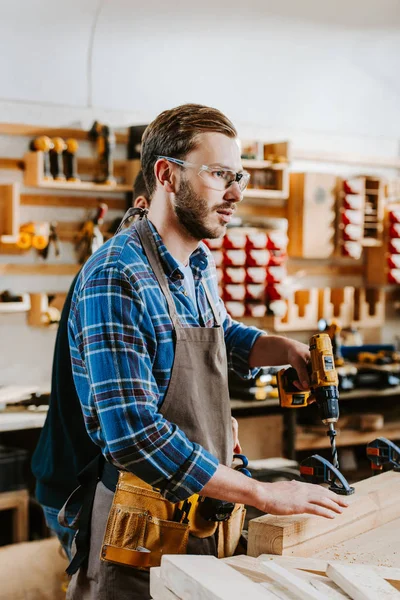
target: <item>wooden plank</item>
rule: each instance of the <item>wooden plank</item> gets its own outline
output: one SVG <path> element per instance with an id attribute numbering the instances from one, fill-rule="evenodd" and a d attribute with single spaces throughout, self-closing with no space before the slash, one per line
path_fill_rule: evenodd
<path id="1" fill-rule="evenodd" d="M 106 196 L 101 197 L 75 196 L 62 196 L 38 194 L 22 194 L 20 197 L 20 205 L 39 206 L 75 207 L 97 208 L 100 202 L 103 202 L 107 204 L 109 209 L 125 211 L 126 207 L 126 200 L 121 198 L 110 198 Z"/>
<path id="2" fill-rule="evenodd" d="M 24 170 L 25 167 L 23 159 L 13 158 L 0 158 L 0 169 L 19 170 Z"/>
<path id="3" fill-rule="evenodd" d="M 249 536 L 248 555 L 257 556 L 264 553 L 285 555 L 308 556 L 333 545 L 342 542 L 397 518 L 400 517 L 400 504 L 397 497 L 400 492 L 400 478 L 398 474 L 393 472 L 388 472 L 353 485 L 356 490 L 354 495 L 347 498 L 349 505 L 341 515 L 337 515 L 334 519 L 326 519 L 313 515 L 275 516 L 269 514 L 249 521 Z"/>
<path id="4" fill-rule="evenodd" d="M 72 276 L 76 274 L 81 267 L 80 265 L 63 263 L 58 264 L 54 263 L 55 264 L 0 264 L 0 275 L 25 275 L 29 276 L 34 275 L 40 275 L 44 276 L 49 275 Z"/>
<path id="5" fill-rule="evenodd" d="M 332 580 L 350 595 L 353 600 L 400 600 L 400 593 L 392 586 L 382 578 L 368 568 L 368 567 L 336 565 L 328 565 L 327 574 Z"/>
<path id="6" fill-rule="evenodd" d="M 187 600 L 242 600 L 246 598 L 256 600 L 277 599 L 266 590 L 262 590 L 254 583 L 233 569 L 223 562 L 212 556 L 176 555 L 169 555 L 162 557 L 161 568 L 161 578 L 165 586 L 180 598 Z"/>
<path id="7" fill-rule="evenodd" d="M 270 555 L 264 555 L 258 559 L 247 556 L 241 555 L 227 558 L 222 560 L 241 573 L 256 583 L 267 583 L 265 587 L 280 597 L 281 590 L 276 587 L 278 584 L 271 583 L 271 578 L 260 568 L 260 561 L 264 556 L 266 561 L 270 559 Z M 326 592 L 325 587 L 328 586 L 331 588 L 329 592 L 333 599 L 346 598 L 343 594 L 339 597 L 335 584 L 329 580 L 326 576 L 316 575 L 309 572 L 296 569 L 289 569 L 299 576 L 304 578 L 317 589 Z M 287 557 L 271 556 L 277 564 L 281 564 L 280 560 Z M 286 589 L 286 596 L 294 598 L 293 593 L 292 595 Z M 327 562 L 321 561 L 325 566 L 326 569 Z M 287 567 L 284 563 L 282 566 Z M 334 593 L 336 590 L 336 596 Z M 320 585 L 322 582 L 323 586 Z"/>
<path id="8" fill-rule="evenodd" d="M 320 162 L 346 164 L 350 165 L 375 167 L 395 169 L 400 169 L 400 159 L 396 158 L 374 157 L 368 157 L 356 154 L 340 153 L 321 151 L 312 151 L 298 148 L 292 150 L 292 160 L 303 160 L 315 162 Z"/>
<path id="9" fill-rule="evenodd" d="M 34 137 L 44 135 L 51 137 L 74 138 L 78 140 L 88 140 L 88 131 L 86 130 L 75 128 L 56 128 L 37 125 L 32 125 L 16 123 L 0 123 L 0 135 L 24 136 L 29 137 Z M 116 132 L 115 135 L 117 143 L 127 144 L 128 140 L 128 134 L 124 133 Z"/>
<path id="10" fill-rule="evenodd" d="M 150 595 L 153 600 L 179 600 L 178 596 L 172 592 L 166 587 L 161 579 L 161 567 L 154 567 L 150 569 Z"/>
<path id="11" fill-rule="evenodd" d="M 295 448 L 297 451 L 308 450 L 314 450 L 324 448 L 330 448 L 330 441 L 326 434 L 304 431 L 301 427 L 296 434 Z M 339 431 L 336 440 L 336 445 L 339 447 L 354 445 L 361 445 L 369 443 L 374 438 L 370 431 L 363 431 L 352 429 L 337 430 Z M 400 440 L 400 431 L 399 422 L 393 423 L 388 423 L 379 432 L 379 436 L 386 437 L 394 441 Z"/>
<path id="12" fill-rule="evenodd" d="M 264 561 L 260 562 L 260 568 L 272 579 L 280 583 L 283 587 L 291 592 L 294 596 L 300 600 L 326 600 L 328 596 L 324 593 L 319 591 L 309 584 L 308 582 L 289 571 L 283 567 L 271 561 L 268 562 Z"/>
<path id="13" fill-rule="evenodd" d="M 335 544 L 329 548 L 315 554 L 313 557 L 331 562 L 336 561 L 344 563 L 366 564 L 381 576 L 389 580 L 396 588 L 400 590 L 400 542 L 399 538 L 400 524 L 400 519 L 396 519 L 375 529 L 362 534 L 339 544 Z"/>
<path id="14" fill-rule="evenodd" d="M 361 565 L 361 559 L 347 551 L 343 552 L 339 560 L 333 560 L 332 556 L 338 554 L 334 546 L 332 552 L 329 550 L 319 554 L 326 556 L 328 558 L 310 558 L 290 556 L 281 556 L 264 554 L 259 556 L 258 559 L 252 558 L 254 563 L 244 563 L 245 567 L 249 571 L 257 572 L 257 567 L 258 561 L 272 560 L 283 567 L 306 571 L 310 573 L 322 575 L 326 573 L 328 564 L 337 565 L 344 565 L 349 563 L 353 566 Z M 376 555 L 370 557 L 376 562 L 368 564 L 368 568 L 381 577 L 387 580 L 398 589 L 400 589 L 400 568 L 389 567 L 381 564 L 386 558 L 380 551 L 380 547 L 376 547 Z M 393 537 L 398 537 L 398 533 L 400 525 L 400 519 L 373 531 L 381 538 L 382 547 L 385 543 L 385 532 L 381 532 L 383 527 L 387 528 L 391 527 L 393 531 Z M 225 559 L 233 568 L 237 568 L 242 564 L 242 559 L 247 557 L 237 556 L 229 559 Z M 362 540 L 366 534 L 364 534 L 355 539 Z M 395 553 L 392 547 L 390 554 Z M 362 549 L 362 541 L 360 545 Z M 380 564 L 376 564 L 379 560 Z M 230 562 L 235 559 L 235 562 Z"/>

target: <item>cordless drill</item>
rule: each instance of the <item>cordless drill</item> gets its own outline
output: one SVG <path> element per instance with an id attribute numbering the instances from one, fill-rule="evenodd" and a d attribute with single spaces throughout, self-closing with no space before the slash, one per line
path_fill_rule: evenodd
<path id="1" fill-rule="evenodd" d="M 331 339 L 327 333 L 319 333 L 312 336 L 309 341 L 311 362 L 308 367 L 311 383 L 309 390 L 299 390 L 293 383 L 299 380 L 296 370 L 292 367 L 278 371 L 277 380 L 280 403 L 281 407 L 294 408 L 305 407 L 313 401 L 317 403 L 320 418 L 324 424 L 328 425 L 327 434 L 330 438 L 334 468 L 339 468 L 336 444 L 336 431 L 334 425 L 339 419 L 339 408 L 338 377 L 335 367 Z"/>

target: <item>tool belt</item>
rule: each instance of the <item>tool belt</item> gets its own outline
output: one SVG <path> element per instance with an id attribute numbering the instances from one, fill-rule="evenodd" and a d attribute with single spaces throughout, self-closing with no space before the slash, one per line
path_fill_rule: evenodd
<path id="1" fill-rule="evenodd" d="M 217 533 L 218 539 L 218 558 L 233 556 L 239 541 L 245 516 L 244 505 L 234 504 L 228 519 L 218 522 L 207 520 L 201 515 L 201 498 L 196 494 L 187 500 L 175 504 L 168 501 L 159 492 L 131 473 L 120 471 L 119 474 L 102 544 L 101 560 L 142 569 L 161 565 L 161 559 L 164 554 L 185 554 L 190 534 L 199 538 L 205 538 Z M 118 472 L 113 466 L 106 463 L 102 480 L 110 490 L 110 476 Z"/>

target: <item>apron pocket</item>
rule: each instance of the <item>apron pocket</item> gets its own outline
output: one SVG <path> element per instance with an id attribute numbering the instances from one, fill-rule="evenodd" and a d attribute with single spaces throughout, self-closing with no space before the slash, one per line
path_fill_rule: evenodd
<path id="1" fill-rule="evenodd" d="M 151 551 L 150 566 L 159 566 L 161 563 L 161 559 L 164 554 L 186 554 L 189 535 L 189 525 L 172 521 L 158 519 L 157 517 L 147 516 L 146 528 L 143 546 Z"/>
<path id="2" fill-rule="evenodd" d="M 162 556 L 166 554 L 186 554 L 189 533 L 189 525 L 167 520 L 160 519 L 151 515 L 146 511 L 131 507 L 118 504 L 113 504 L 110 511 L 102 546 L 101 559 L 105 561 L 141 569 L 160 565 Z"/>
<path id="3" fill-rule="evenodd" d="M 146 524 L 147 512 L 136 508 L 117 504 L 113 504 L 110 511 L 104 538 L 103 544 L 108 544 L 119 547 L 123 547 L 131 549 L 135 549 L 139 546 L 144 546 L 143 541 Z"/>

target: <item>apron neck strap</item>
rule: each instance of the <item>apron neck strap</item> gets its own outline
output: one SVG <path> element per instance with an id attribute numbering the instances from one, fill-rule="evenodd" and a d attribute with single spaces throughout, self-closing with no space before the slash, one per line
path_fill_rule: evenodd
<path id="1" fill-rule="evenodd" d="M 210 291 L 204 279 L 201 281 L 207 298 L 213 313 L 214 317 L 215 325 L 216 327 L 220 327 L 221 325 L 220 315 L 217 309 L 213 299 Z"/>
<path id="2" fill-rule="evenodd" d="M 174 326 L 176 329 L 181 328 L 181 325 L 177 315 L 175 304 L 167 282 L 167 278 L 164 271 L 153 235 L 146 214 L 135 225 L 141 242 L 158 282 L 167 302 L 169 314 Z"/>

